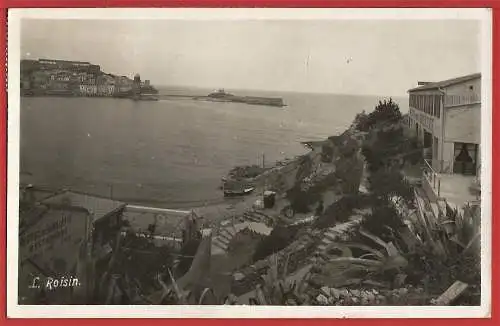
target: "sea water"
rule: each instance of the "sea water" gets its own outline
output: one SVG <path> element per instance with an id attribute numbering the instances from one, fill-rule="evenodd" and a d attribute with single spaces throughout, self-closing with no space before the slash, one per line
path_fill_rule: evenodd
<path id="1" fill-rule="evenodd" d="M 237 95 L 275 96 L 283 98 L 287 106 L 282 108 L 231 103 L 220 103 L 168 98 L 158 101 L 135 102 L 127 99 L 97 98 L 70 98 L 42 97 L 21 99 L 21 112 L 20 166 L 22 180 L 41 186 L 55 189 L 64 187 L 135 203 L 167 207 L 187 207 L 222 201 L 224 196 L 218 188 L 222 176 L 236 165 L 258 164 L 273 165 L 276 161 L 302 154 L 308 151 L 299 142 L 322 139 L 340 133 L 350 125 L 355 115 L 363 110 L 370 112 L 383 97 L 342 95 L 258 92 L 241 92 Z M 407 109 L 407 99 L 396 99 L 404 113 Z M 209 91 L 191 90 L 192 95 L 204 95 Z M 174 94 L 174 89 L 163 89 L 161 94 Z"/>

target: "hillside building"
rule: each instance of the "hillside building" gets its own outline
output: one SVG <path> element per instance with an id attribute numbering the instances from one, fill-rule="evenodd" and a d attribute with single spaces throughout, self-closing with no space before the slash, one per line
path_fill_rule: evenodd
<path id="1" fill-rule="evenodd" d="M 479 180 L 481 163 L 481 74 L 478 73 L 437 82 L 420 82 L 418 87 L 409 90 L 409 114 L 408 125 L 423 145 L 426 164 L 431 176 L 431 187 L 437 188 L 436 196 L 441 197 L 448 191 L 452 194 L 463 184 L 475 180 L 475 184 L 481 184 Z M 457 202 L 470 197 L 465 193 L 456 198 Z"/>

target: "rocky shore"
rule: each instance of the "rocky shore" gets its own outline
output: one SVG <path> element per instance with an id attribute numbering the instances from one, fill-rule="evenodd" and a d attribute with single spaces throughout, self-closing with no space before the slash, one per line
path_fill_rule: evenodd
<path id="1" fill-rule="evenodd" d="M 266 171 L 253 180 L 264 180 L 267 187 L 282 188 L 276 186 L 283 178 L 289 182 L 281 189 L 277 207 L 291 209 L 292 214 L 284 217 L 284 209 L 260 211 L 276 221 L 275 229 L 268 236 L 247 247 L 255 250 L 254 256 L 240 266 L 232 269 L 231 293 L 239 297 L 237 302 L 245 304 L 375 305 L 471 305 L 478 304 L 479 271 L 467 262 L 477 260 L 479 256 L 468 249 L 478 239 L 470 235 L 462 248 L 455 248 L 453 237 L 442 237 L 439 229 L 426 229 L 430 220 L 422 225 L 423 220 L 431 218 L 424 213 L 415 211 L 417 198 L 413 195 L 418 185 L 410 185 L 403 175 L 403 170 L 419 164 L 419 158 L 414 156 L 419 145 L 404 136 L 404 124 L 391 113 L 387 120 L 381 119 L 368 129 L 361 127 L 358 119 L 342 134 L 320 142 L 308 143 L 311 152 L 294 160 L 291 164 L 292 168 L 284 173 Z M 308 216 L 315 217 L 299 227 L 294 222 Z M 382 109 L 392 110 L 395 106 L 392 101 L 381 103 Z M 305 290 L 299 293 L 296 287 L 286 288 L 300 281 Z M 455 231 L 459 233 L 462 226 L 457 225 Z M 462 266 L 458 263 L 462 258 L 466 265 Z M 423 214 L 420 218 L 415 219 L 414 214 Z"/>

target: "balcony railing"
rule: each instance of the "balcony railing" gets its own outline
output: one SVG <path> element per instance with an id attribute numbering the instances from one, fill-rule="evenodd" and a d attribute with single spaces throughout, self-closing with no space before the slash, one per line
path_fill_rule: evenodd
<path id="1" fill-rule="evenodd" d="M 457 161 L 453 162 L 444 160 L 434 160 L 424 157 L 426 162 L 426 166 L 432 169 L 435 173 L 446 174 L 454 173 L 466 175 L 470 175 L 472 176 L 477 174 L 477 165 L 472 162 L 463 162 Z"/>
<path id="2" fill-rule="evenodd" d="M 438 199 L 441 197 L 441 183 L 445 175 L 450 175 L 454 170 L 456 175 L 458 171 L 460 171 L 462 175 L 475 175 L 477 170 L 475 163 L 463 162 L 456 162 L 453 164 L 449 161 L 439 160 L 424 160 L 423 175 L 427 181 L 429 186 L 432 188 Z M 481 193 L 481 186 L 480 177 L 478 174 L 475 178 L 471 179 L 470 183 L 468 186 L 470 194 L 475 195 L 478 200 Z M 453 171 L 451 168 L 453 166 Z"/>
<path id="3" fill-rule="evenodd" d="M 441 179 L 438 172 L 435 171 L 433 167 L 433 162 L 428 160 L 424 160 L 425 164 L 424 163 L 423 174 L 424 178 L 428 181 L 429 184 L 436 193 L 436 195 L 438 198 L 440 197 Z"/>
<path id="4" fill-rule="evenodd" d="M 425 159 L 426 167 L 432 169 L 434 173 L 439 173 L 443 174 L 448 173 L 452 173 L 453 171 L 453 166 L 452 162 L 444 160 L 432 160 L 434 159 L 428 157 L 424 157 Z"/>
<path id="5" fill-rule="evenodd" d="M 473 93 L 475 94 L 461 95 L 446 95 L 444 99 L 444 103 L 446 107 L 453 106 L 457 106 L 464 105 L 481 103 L 481 95 L 479 94 Z"/>

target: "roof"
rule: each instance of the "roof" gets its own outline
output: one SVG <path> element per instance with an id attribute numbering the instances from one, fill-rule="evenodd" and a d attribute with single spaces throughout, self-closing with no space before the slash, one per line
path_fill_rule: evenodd
<path id="1" fill-rule="evenodd" d="M 196 215 L 195 211 L 186 211 L 139 206 L 131 205 L 127 205 L 124 210 L 123 214 L 123 218 L 129 222 L 132 229 L 138 231 L 143 231 L 147 229 L 149 224 L 156 224 L 156 228 L 155 233 L 159 235 L 166 235 L 170 236 L 179 233 L 183 229 L 186 217 Z"/>
<path id="2" fill-rule="evenodd" d="M 62 204 L 85 208 L 87 210 L 93 215 L 93 222 L 94 222 L 113 212 L 125 207 L 125 203 L 110 199 L 73 191 L 64 191 L 56 194 L 43 200 L 41 204 Z"/>
<path id="3" fill-rule="evenodd" d="M 53 211 L 78 212 L 84 213 L 88 215 L 88 210 L 82 207 L 64 205 L 59 203 L 55 204 L 49 204 L 45 203 L 38 205 L 32 206 L 31 209 L 21 212 L 20 213 L 20 221 L 19 234 L 21 235 L 39 222 L 42 221 L 45 216 Z"/>
<path id="4" fill-rule="evenodd" d="M 442 88 L 461 83 L 476 79 L 481 77 L 481 73 L 474 73 L 476 74 L 472 74 L 464 76 L 454 78 L 442 81 L 431 83 L 425 85 L 410 89 L 408 92 L 425 90 L 429 90 L 433 89 Z"/>

